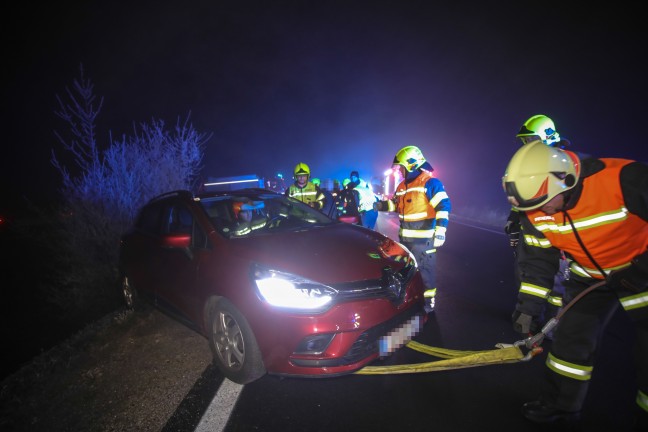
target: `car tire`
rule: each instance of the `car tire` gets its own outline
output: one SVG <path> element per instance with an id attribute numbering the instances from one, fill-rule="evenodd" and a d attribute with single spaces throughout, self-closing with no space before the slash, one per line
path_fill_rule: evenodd
<path id="1" fill-rule="evenodd" d="M 266 372 L 261 353 L 253 333 L 246 319 L 228 300 L 220 298 L 210 310 L 209 319 L 209 342 L 216 364 L 225 377 L 238 384 L 247 384 L 263 376 Z"/>
<path id="2" fill-rule="evenodd" d="M 141 301 L 138 293 L 131 281 L 126 275 L 122 275 L 121 282 L 122 294 L 127 308 L 131 310 L 142 310 Z"/>

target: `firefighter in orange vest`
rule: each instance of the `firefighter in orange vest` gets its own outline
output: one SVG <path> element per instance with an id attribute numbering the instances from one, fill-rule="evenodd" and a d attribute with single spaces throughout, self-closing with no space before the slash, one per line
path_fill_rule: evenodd
<path id="1" fill-rule="evenodd" d="M 648 165 L 627 159 L 597 158 L 581 159 L 574 153 L 547 146 L 539 140 L 522 146 L 511 159 L 502 180 L 503 187 L 512 206 L 519 210 L 523 234 L 518 257 L 521 270 L 521 286 L 514 315 L 515 323 L 530 322 L 541 309 L 552 286 L 562 250 L 569 259 L 569 278 L 565 283 L 564 305 L 570 307 L 560 319 L 546 363 L 549 388 L 538 400 L 523 404 L 523 414 L 533 422 L 546 423 L 564 420 L 573 421 L 579 418 L 593 371 L 600 336 L 619 304 L 624 310 L 636 328 L 638 392 L 637 399 L 638 423 L 648 425 Z M 587 288 L 602 280 L 605 284 L 589 292 L 574 303 L 569 302 Z"/>
<path id="2" fill-rule="evenodd" d="M 414 255 L 417 261 L 426 289 L 424 293 L 426 304 L 425 308 L 428 313 L 434 311 L 436 291 L 436 250 L 444 244 L 451 206 L 450 200 L 441 181 L 432 175 L 433 168 L 426 160 L 419 148 L 415 146 L 406 146 L 398 151 L 393 162 L 393 169 L 399 171 L 403 180 L 395 190 L 393 201 L 381 201 L 373 204 L 377 211 L 397 211 L 400 220 L 399 239 Z"/>
<path id="3" fill-rule="evenodd" d="M 325 196 L 319 187 L 309 180 L 311 174 L 309 166 L 304 163 L 298 163 L 295 167 L 293 172 L 295 181 L 285 192 L 285 195 L 296 199 L 309 205 L 309 206 L 318 210 L 323 210 L 325 203 Z"/>

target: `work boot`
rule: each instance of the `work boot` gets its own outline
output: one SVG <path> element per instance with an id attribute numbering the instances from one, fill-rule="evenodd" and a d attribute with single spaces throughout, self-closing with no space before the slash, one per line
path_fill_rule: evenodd
<path id="1" fill-rule="evenodd" d="M 425 300 L 425 304 L 424 309 L 426 313 L 430 313 L 434 311 L 435 303 L 435 298 L 433 297 L 431 298 L 426 298 Z"/>
<path id="2" fill-rule="evenodd" d="M 580 416 L 580 411 L 565 411 L 558 408 L 546 401 L 541 399 L 534 401 L 525 403 L 522 408 L 522 412 L 525 417 L 530 420 L 537 423 L 551 423 L 559 421 L 572 422 L 579 420 Z"/>

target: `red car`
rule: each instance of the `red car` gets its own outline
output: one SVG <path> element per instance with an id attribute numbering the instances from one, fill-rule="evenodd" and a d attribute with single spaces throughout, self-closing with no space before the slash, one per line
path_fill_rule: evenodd
<path id="1" fill-rule="evenodd" d="M 421 328 L 426 318 L 423 308 L 423 284 L 414 258 L 404 246 L 375 231 L 334 220 L 302 203 L 271 191 L 259 188 L 194 195 L 187 191 L 175 191 L 154 198 L 141 209 L 133 228 L 122 237 L 120 255 L 122 287 L 127 305 L 133 309 L 145 299 L 195 329 L 208 339 L 217 364 L 224 375 L 234 382 L 245 384 L 267 374 L 316 377 L 353 373 L 378 358 L 386 356 L 412 338 Z"/>

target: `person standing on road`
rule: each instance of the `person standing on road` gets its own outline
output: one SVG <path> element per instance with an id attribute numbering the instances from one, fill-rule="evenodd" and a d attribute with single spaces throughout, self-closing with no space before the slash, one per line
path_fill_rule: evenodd
<path id="1" fill-rule="evenodd" d="M 501 182 L 509 201 L 520 213 L 520 220 L 524 234 L 519 250 L 522 285 L 515 310 L 522 316 L 534 317 L 545 304 L 544 296 L 551 291 L 562 250 L 569 259 L 569 278 L 565 283 L 565 310 L 555 331 L 552 346 L 546 361 L 547 388 L 538 400 L 525 403 L 522 410 L 525 417 L 537 423 L 578 420 L 583 406 L 594 367 L 600 335 L 620 304 L 634 325 L 636 332 L 636 350 L 638 423 L 648 431 L 648 165 L 627 159 L 597 158 L 580 159 L 576 154 L 535 141 L 521 147 L 510 160 Z M 573 303 L 566 303 L 593 285 L 598 285 Z"/>
<path id="2" fill-rule="evenodd" d="M 309 206 L 318 210 L 323 210 L 325 203 L 325 196 L 318 186 L 309 181 L 310 173 L 310 169 L 308 165 L 304 163 L 298 163 L 294 169 L 294 182 L 285 192 L 286 196 L 291 197 L 309 205 Z"/>
<path id="3" fill-rule="evenodd" d="M 337 219 L 344 222 L 357 225 L 361 225 L 361 220 L 358 208 L 358 204 L 360 200 L 358 191 L 354 189 L 351 184 L 351 180 L 346 177 L 343 181 L 343 187 L 338 196 L 338 202 L 337 207 L 338 211 L 337 215 Z"/>
<path id="4" fill-rule="evenodd" d="M 361 221 L 361 225 L 374 230 L 378 216 L 378 212 L 374 208 L 374 203 L 378 200 L 373 192 L 371 185 L 359 177 L 358 171 L 352 171 L 350 174 L 350 181 L 349 186 L 357 191 L 359 199 L 358 206 L 358 210 L 360 214 Z"/>
<path id="5" fill-rule="evenodd" d="M 426 160 L 419 148 L 415 146 L 405 146 L 397 152 L 393 161 L 393 169 L 399 171 L 403 180 L 396 189 L 392 200 L 375 202 L 376 211 L 397 211 L 400 220 L 399 239 L 415 256 L 426 288 L 424 294 L 426 302 L 425 309 L 429 313 L 434 310 L 437 287 L 436 282 L 436 249 L 444 245 L 451 207 L 450 200 L 441 181 L 433 176 L 433 168 Z"/>
<path id="6" fill-rule="evenodd" d="M 554 278 L 554 285 L 551 291 L 545 296 L 546 304 L 542 313 L 538 314 L 532 322 L 528 322 L 524 316 L 522 320 L 519 313 L 514 313 L 513 320 L 516 325 L 516 331 L 526 335 L 537 332 L 550 319 L 556 316 L 562 305 L 562 299 L 564 291 L 563 283 L 567 270 L 566 266 L 567 260 L 563 257 L 560 262 L 560 267 Z M 523 145 L 539 140 L 545 145 L 563 149 L 570 145 L 569 141 L 561 138 L 552 119 L 539 113 L 527 119 L 521 127 L 516 136 Z M 516 208 L 512 206 L 504 230 L 509 238 L 509 244 L 513 249 L 515 282 L 518 289 L 524 289 L 520 282 L 520 272 L 517 260 L 517 251 L 521 232 L 520 215 Z"/>

